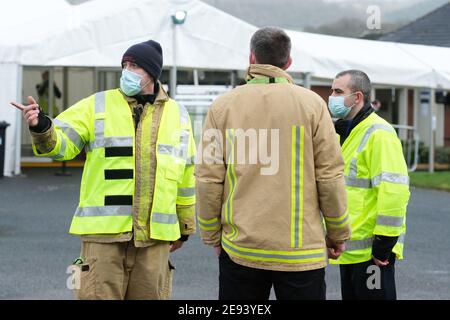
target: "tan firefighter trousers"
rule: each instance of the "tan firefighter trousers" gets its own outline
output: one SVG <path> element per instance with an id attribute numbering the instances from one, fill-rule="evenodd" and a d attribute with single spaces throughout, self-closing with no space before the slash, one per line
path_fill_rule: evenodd
<path id="1" fill-rule="evenodd" d="M 136 248 L 133 241 L 126 242 L 106 243 L 82 242 L 81 255 L 79 260 L 74 264 L 79 276 L 78 286 L 74 287 L 75 298 L 82 300 L 94 300 L 103 299 L 112 300 L 171 299 L 172 273 L 174 269 L 169 262 L 169 252 L 170 246 L 169 242 L 159 242 L 152 246 L 141 248 Z"/>

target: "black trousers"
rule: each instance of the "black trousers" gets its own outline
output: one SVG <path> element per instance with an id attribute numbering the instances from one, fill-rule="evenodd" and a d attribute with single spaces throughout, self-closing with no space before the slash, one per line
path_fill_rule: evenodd
<path id="1" fill-rule="evenodd" d="M 269 300 L 272 285 L 274 288 L 276 298 L 280 300 L 325 300 L 326 295 L 325 272 L 324 268 L 310 271 L 294 272 L 272 271 L 252 268 L 240 265 L 233 262 L 223 249 L 219 257 L 219 300 Z"/>
<path id="2" fill-rule="evenodd" d="M 341 286 L 342 300 L 396 300 L 395 269 L 395 254 L 391 254 L 389 261 L 389 265 L 382 267 L 377 267 L 371 258 L 370 261 L 354 264 L 344 265 L 340 265 Z"/>

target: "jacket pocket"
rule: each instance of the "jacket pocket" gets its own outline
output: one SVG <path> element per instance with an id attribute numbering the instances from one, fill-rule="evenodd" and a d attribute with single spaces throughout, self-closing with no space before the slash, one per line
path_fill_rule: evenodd
<path id="1" fill-rule="evenodd" d="M 183 171 L 180 165 L 178 165 L 174 163 L 175 164 L 168 165 L 165 169 L 165 177 L 166 179 L 176 181 L 177 183 L 181 183 L 182 181 L 183 175 Z"/>
<path id="2" fill-rule="evenodd" d="M 76 267 L 80 268 L 79 272 L 80 276 L 80 288 L 74 290 L 75 295 L 76 299 L 81 300 L 92 300 L 96 299 L 97 294 L 96 293 L 97 285 L 96 264 L 96 260 L 95 258 L 89 259 L 84 263 L 75 265 Z"/>

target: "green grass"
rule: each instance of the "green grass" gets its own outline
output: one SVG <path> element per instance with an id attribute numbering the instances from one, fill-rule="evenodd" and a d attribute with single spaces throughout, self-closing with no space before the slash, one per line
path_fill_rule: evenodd
<path id="1" fill-rule="evenodd" d="M 436 172 L 431 174 L 427 172 L 414 172 L 410 173 L 410 182 L 411 186 L 433 189 L 443 190 L 450 191 L 450 171 L 445 171 L 441 172 Z"/>

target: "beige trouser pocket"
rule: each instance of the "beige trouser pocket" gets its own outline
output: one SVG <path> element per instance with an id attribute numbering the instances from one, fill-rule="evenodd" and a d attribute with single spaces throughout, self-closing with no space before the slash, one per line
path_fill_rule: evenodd
<path id="1" fill-rule="evenodd" d="M 175 268 L 172 263 L 168 261 L 164 285 L 162 286 L 161 295 L 161 299 L 164 300 L 170 300 L 172 295 L 172 290 L 173 276 L 175 269 Z"/>
<path id="2" fill-rule="evenodd" d="M 80 268 L 80 289 L 74 289 L 74 293 L 77 300 L 92 300 L 97 298 L 97 291 L 96 293 L 97 286 L 96 263 L 96 258 L 87 259 L 85 263 L 81 264 L 75 265 L 76 267 Z"/>

